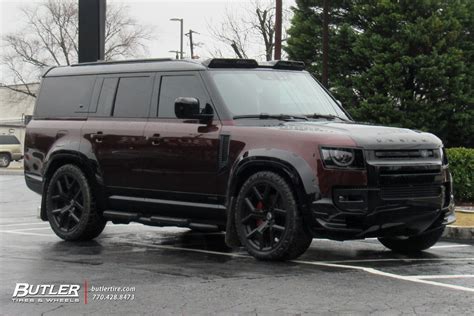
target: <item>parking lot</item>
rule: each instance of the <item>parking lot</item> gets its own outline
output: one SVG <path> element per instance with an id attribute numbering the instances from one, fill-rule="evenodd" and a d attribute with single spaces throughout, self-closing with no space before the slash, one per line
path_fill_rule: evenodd
<path id="1" fill-rule="evenodd" d="M 374 240 L 342 242 L 315 239 L 307 252 L 296 261 L 282 263 L 259 262 L 248 256 L 244 249 L 231 250 L 225 247 L 223 233 L 196 233 L 187 229 L 147 227 L 139 224 L 123 225 L 108 225 L 100 237 L 93 241 L 78 243 L 63 242 L 54 235 L 48 224 L 36 218 L 36 209 L 40 202 L 40 197 L 26 188 L 21 171 L 4 171 L 0 176 L 0 219 L 1 255 L 0 314 L 9 315 L 26 314 L 65 315 L 92 313 L 101 314 L 259 314 L 421 314 L 468 315 L 474 310 L 474 245 L 464 242 L 442 241 L 428 251 L 416 256 L 394 254 Z M 81 284 L 80 303 L 23 303 L 11 301 L 16 283 L 43 284 Z M 125 299 L 96 295 L 91 287 L 125 287 L 130 295 Z"/>

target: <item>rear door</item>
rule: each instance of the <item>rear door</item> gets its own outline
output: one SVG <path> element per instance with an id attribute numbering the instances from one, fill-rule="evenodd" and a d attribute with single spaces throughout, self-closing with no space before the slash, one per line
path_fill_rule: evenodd
<path id="1" fill-rule="evenodd" d="M 124 207 L 122 201 L 126 197 L 140 197 L 142 157 L 141 153 L 145 146 L 144 128 L 147 120 L 152 94 L 154 74 L 122 74 L 118 75 L 100 76 L 96 84 L 87 122 L 83 125 L 83 146 L 89 146 L 90 158 L 95 161 L 102 176 L 102 180 L 113 202 L 112 207 L 119 209 Z"/>

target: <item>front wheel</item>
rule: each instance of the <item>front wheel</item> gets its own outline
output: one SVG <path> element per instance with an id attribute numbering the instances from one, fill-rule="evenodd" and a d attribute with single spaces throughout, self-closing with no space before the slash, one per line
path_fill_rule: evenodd
<path id="1" fill-rule="evenodd" d="M 305 228 L 293 192 L 288 184 L 282 177 L 275 173 L 266 171 L 262 171 L 250 176 L 242 186 L 235 203 L 235 220 L 237 232 L 240 240 L 250 254 L 259 260 L 290 260 L 296 258 L 305 252 L 311 243 L 312 237 Z"/>
<path id="2" fill-rule="evenodd" d="M 82 171 L 77 167 L 73 165 L 64 165 L 56 171 L 49 182 L 46 197 L 46 209 L 47 217 L 54 232 L 62 239 L 71 241 L 88 240 L 95 238 L 101 233 L 105 226 L 106 222 L 96 209 L 92 192 L 86 177 Z"/>
<path id="3" fill-rule="evenodd" d="M 418 235 L 404 238 L 398 237 L 391 238 L 385 237 L 378 238 L 379 241 L 386 247 L 390 249 L 395 252 L 404 253 L 408 253 L 419 252 L 427 249 L 431 247 L 438 242 L 442 235 L 444 230 L 444 226 L 440 227 Z"/>

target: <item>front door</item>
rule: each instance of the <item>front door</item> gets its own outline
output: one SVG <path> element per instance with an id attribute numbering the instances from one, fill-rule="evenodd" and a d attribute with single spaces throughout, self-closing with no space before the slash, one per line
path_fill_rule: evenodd
<path id="1" fill-rule="evenodd" d="M 216 116 L 211 125 L 203 124 L 195 120 L 185 120 L 176 118 L 174 110 L 174 100 L 179 97 L 194 97 L 199 100 L 201 109 L 212 104 L 198 72 L 188 72 L 184 73 L 172 73 L 158 75 L 155 81 L 156 86 L 159 90 L 157 109 L 152 114 L 146 125 L 144 134 L 146 139 L 146 143 L 143 158 L 143 179 L 144 193 L 148 199 L 151 208 L 170 216 L 203 218 L 215 216 L 215 212 L 224 214 L 222 197 L 216 196 L 216 182 L 218 170 L 218 159 L 220 123 Z"/>

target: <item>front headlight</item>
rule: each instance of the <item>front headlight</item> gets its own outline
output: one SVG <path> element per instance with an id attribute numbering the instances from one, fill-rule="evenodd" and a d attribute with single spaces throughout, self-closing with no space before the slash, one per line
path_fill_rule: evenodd
<path id="1" fill-rule="evenodd" d="M 349 148 L 341 148 L 321 147 L 321 156 L 325 167 L 334 168 L 363 168 L 364 166 L 363 152 L 359 149 Z"/>

